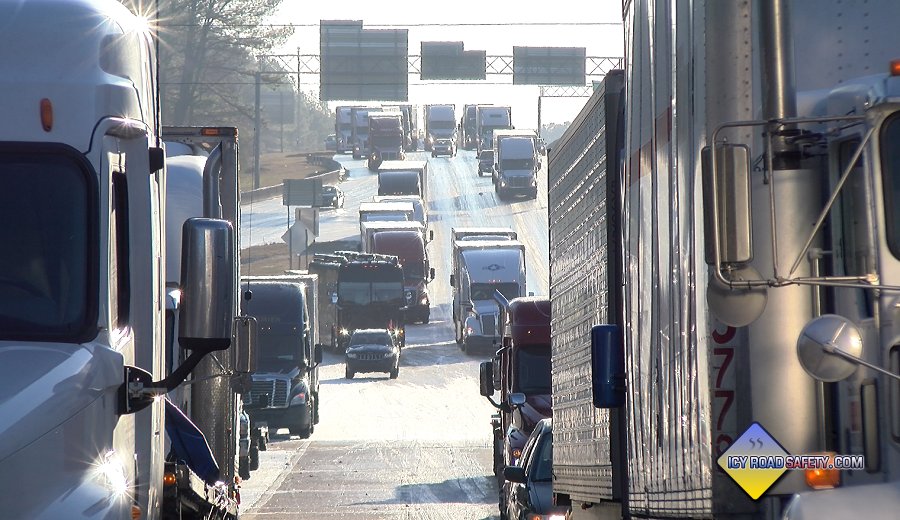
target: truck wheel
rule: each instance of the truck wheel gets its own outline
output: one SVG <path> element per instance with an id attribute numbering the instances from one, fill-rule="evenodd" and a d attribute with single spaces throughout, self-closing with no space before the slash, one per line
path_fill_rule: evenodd
<path id="1" fill-rule="evenodd" d="M 258 440 L 258 450 L 261 451 L 267 451 L 267 441 L 266 436 L 262 435 L 261 435 Z"/>
<path id="2" fill-rule="evenodd" d="M 390 371 L 389 375 L 390 379 L 397 379 L 399 375 L 399 366 L 396 366 Z"/>
<path id="3" fill-rule="evenodd" d="M 427 310 L 422 321 L 423 324 L 428 324 L 430 320 L 430 309 L 428 312 Z"/>
<path id="4" fill-rule="evenodd" d="M 355 372 L 351 370 L 349 366 L 347 366 L 345 372 L 345 378 L 348 379 L 353 379 Z"/>
<path id="5" fill-rule="evenodd" d="M 251 476 L 249 468 L 249 462 L 248 457 L 239 457 L 239 464 L 238 473 L 239 477 L 243 480 L 248 480 Z"/>
<path id="6" fill-rule="evenodd" d="M 483 173 L 479 168 L 478 172 L 478 176 L 480 177 L 483 177 Z"/>
<path id="7" fill-rule="evenodd" d="M 309 427 L 304 427 L 302 428 L 293 426 L 289 428 L 291 435 L 297 435 L 302 438 L 305 439 L 310 437 L 314 429 L 311 424 Z"/>
<path id="8" fill-rule="evenodd" d="M 259 469 L 259 450 L 257 446 L 251 446 L 249 450 L 248 460 L 249 470 L 251 471 L 255 471 Z"/>
<path id="9" fill-rule="evenodd" d="M 318 424 L 320 422 L 319 409 L 319 405 L 317 396 L 315 396 L 314 399 L 314 424 Z"/>

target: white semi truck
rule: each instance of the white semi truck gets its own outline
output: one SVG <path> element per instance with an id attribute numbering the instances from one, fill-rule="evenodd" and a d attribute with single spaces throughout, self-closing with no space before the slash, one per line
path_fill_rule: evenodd
<path id="1" fill-rule="evenodd" d="M 4 240 L 16 246 L 0 248 L 0 396 L 0 459 L 6 469 L 0 476 L 0 510 L 5 518 L 161 518 L 163 502 L 165 403 L 161 396 L 177 387 L 208 354 L 234 348 L 235 284 L 234 229 L 229 221 L 213 218 L 188 218 L 182 232 L 178 342 L 192 353 L 181 363 L 166 356 L 166 171 L 159 116 L 154 44 L 145 24 L 115 1 L 45 0 L 42 2 L 0 2 L 0 95 L 4 109 L 4 123 L 0 124 L 0 162 L 4 175 L 0 216 L 8 225 Z"/>
<path id="2" fill-rule="evenodd" d="M 180 453 L 181 446 L 172 437 L 181 434 L 173 425 L 167 425 L 168 447 L 164 495 L 164 515 L 173 515 L 180 510 L 183 517 L 201 517 L 217 511 L 236 517 L 239 510 L 239 488 L 235 477 L 250 478 L 251 460 L 251 441 L 249 429 L 240 427 L 243 416 L 242 393 L 248 389 L 250 367 L 236 357 L 236 350 L 209 356 L 195 368 L 188 384 L 170 393 L 169 401 L 183 412 L 203 434 L 220 470 L 219 478 L 209 483 L 184 461 L 193 460 L 193 453 Z M 187 219 L 199 217 L 225 219 L 237 230 L 240 218 L 238 130 L 233 127 L 163 127 L 162 136 L 166 147 L 167 167 L 166 206 L 166 326 L 173 331 L 166 338 L 166 357 L 176 364 L 191 355 L 176 342 L 181 325 L 178 313 L 181 302 L 181 276 L 178 260 L 181 254 L 182 228 Z M 240 243 L 236 235 L 233 255 L 236 273 L 240 265 Z M 235 315 L 240 315 L 240 295 L 236 292 L 233 299 Z M 178 415 L 170 406 L 167 415 Z M 229 483 L 221 487 L 218 482 Z"/>
<path id="3" fill-rule="evenodd" d="M 450 284 L 453 289 L 452 313 L 457 344 L 466 352 L 490 350 L 498 339 L 497 320 L 500 312 L 493 294 L 498 290 L 508 299 L 526 295 L 525 245 L 517 240 L 469 240 L 453 241 L 453 271 L 450 277 Z"/>
<path id="4" fill-rule="evenodd" d="M 624 74 L 610 74 L 550 154 L 549 184 L 553 366 L 554 486 L 557 503 L 571 501 L 574 518 L 895 518 L 900 507 L 900 347 L 896 346 L 900 276 L 896 219 L 900 94 L 899 33 L 892 27 L 900 15 L 900 4 L 891 0 L 860 2 L 794 0 L 714 1 L 668 4 L 641 0 L 624 2 L 626 57 Z M 827 453 L 851 456 L 860 465 L 851 471 L 791 469 L 763 483 L 727 473 L 727 456 L 764 448 L 777 455 Z M 591 373 L 592 392 L 578 375 Z"/>
<path id="5" fill-rule="evenodd" d="M 455 113 L 455 105 L 449 104 L 430 104 L 425 106 L 425 120 L 424 118 L 425 143 L 424 148 L 426 152 L 432 152 L 436 141 L 440 140 L 443 142 L 456 139 L 457 125 Z"/>

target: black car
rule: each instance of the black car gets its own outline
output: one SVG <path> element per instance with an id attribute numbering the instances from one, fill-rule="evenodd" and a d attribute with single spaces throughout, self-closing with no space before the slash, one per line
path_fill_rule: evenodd
<path id="1" fill-rule="evenodd" d="M 357 372 L 388 372 L 391 379 L 396 379 L 399 374 L 399 367 L 401 350 L 393 335 L 387 329 L 361 329 L 353 332 L 346 350 L 345 359 L 346 369 L 345 378 L 352 379 Z"/>
<path id="2" fill-rule="evenodd" d="M 500 507 L 501 519 L 539 518 L 549 520 L 564 520 L 568 511 L 567 507 L 554 505 L 552 497 L 552 418 L 539 421 L 523 448 L 521 459 L 516 466 L 507 466 L 504 470 L 505 482 L 500 491 Z"/>
<path id="3" fill-rule="evenodd" d="M 478 158 L 478 174 L 480 177 L 484 173 L 488 173 L 493 171 L 494 165 L 494 157 L 493 150 L 483 150 L 480 154 Z"/>
<path id="4" fill-rule="evenodd" d="M 321 187 L 322 203 L 323 206 L 330 206 L 336 208 L 341 208 L 344 204 L 344 194 L 338 187 L 331 185 L 325 185 Z"/>

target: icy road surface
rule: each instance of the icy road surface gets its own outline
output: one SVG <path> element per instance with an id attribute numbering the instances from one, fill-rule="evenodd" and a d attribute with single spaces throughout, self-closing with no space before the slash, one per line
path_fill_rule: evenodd
<path id="1" fill-rule="evenodd" d="M 490 417 L 495 409 L 478 393 L 478 365 L 489 358 L 488 353 L 474 356 L 462 354 L 453 339 L 452 320 L 449 313 L 449 236 L 452 226 L 507 225 L 517 230 L 527 249 L 528 292 L 548 294 L 548 234 L 546 220 L 546 176 L 540 179 L 538 200 L 497 201 L 489 177 L 478 178 L 473 151 L 461 151 L 456 158 L 431 158 L 423 153 L 411 154 L 413 159 L 429 159 L 428 200 L 430 226 L 436 238 L 427 248 L 437 275 L 429 287 L 432 301 L 431 324 L 407 326 L 407 345 L 402 355 L 399 379 L 390 381 L 385 374 L 362 374 L 351 380 L 344 379 L 343 358 L 328 353 L 321 369 L 321 420 L 310 439 L 274 434 L 267 451 L 260 453 L 260 467 L 242 487 L 244 520 L 331 519 L 497 519 L 497 487 L 492 472 Z M 363 161 L 337 156 L 351 175 L 340 185 L 346 194 L 345 209 L 321 211 L 321 241 L 358 237 L 358 204 L 376 193 L 377 177 L 366 169 Z M 268 201 L 244 207 L 243 224 L 254 223 L 252 244 L 277 241 L 284 232 L 287 215 L 280 199 Z"/>

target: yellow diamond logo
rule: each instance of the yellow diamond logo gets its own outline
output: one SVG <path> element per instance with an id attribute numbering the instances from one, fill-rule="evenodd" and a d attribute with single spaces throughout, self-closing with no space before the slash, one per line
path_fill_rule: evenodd
<path id="1" fill-rule="evenodd" d="M 719 457 L 717 463 L 754 501 L 761 496 L 782 476 L 785 471 L 784 457 L 790 455 L 759 423 L 755 422 Z"/>

